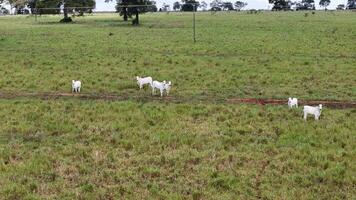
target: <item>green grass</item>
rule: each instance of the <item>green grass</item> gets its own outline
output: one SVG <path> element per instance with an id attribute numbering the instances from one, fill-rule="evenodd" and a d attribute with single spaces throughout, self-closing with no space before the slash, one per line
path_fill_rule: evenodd
<path id="1" fill-rule="evenodd" d="M 192 45 L 191 13 L 165 14 L 150 14 L 142 15 L 142 26 L 134 27 L 121 21 L 117 15 L 103 15 L 75 18 L 76 23 L 68 25 L 56 23 L 61 17 L 47 16 L 39 17 L 38 22 L 32 17 L 0 17 L 0 26 L 5 28 L 0 29 L 0 77 L 0 90 L 17 91 L 52 91 L 69 92 L 72 79 L 80 79 L 83 83 L 83 92 L 94 93 L 110 93 L 136 95 L 137 91 L 134 79 L 135 75 L 150 76 L 158 80 L 170 80 L 174 83 L 173 96 L 194 96 L 209 95 L 217 97 L 252 97 L 285 98 L 292 96 L 307 99 L 355 100 L 356 94 L 355 64 L 356 58 L 356 48 L 354 44 L 356 32 L 356 18 L 353 12 L 319 12 L 304 18 L 304 12 L 282 13 L 241 14 L 232 12 L 218 14 L 202 13 L 197 14 L 197 43 Z"/>
<path id="2" fill-rule="evenodd" d="M 285 107 L 279 106 L 228 105 L 172 104 L 93 101 L 82 101 L 78 100 L 56 101 L 25 100 L 17 101 L 1 100 L 0 105 L 1 138 L 0 149 L 0 195 L 5 199 L 39 198 L 82 199 L 116 198 L 120 197 L 134 199 L 147 198 L 158 199 L 191 199 L 195 196 L 204 199 L 243 199 L 260 197 L 266 199 L 293 199 L 297 196 L 301 199 L 353 199 L 355 194 L 354 186 L 356 182 L 355 175 L 355 110 L 325 110 L 319 123 L 311 120 L 306 123 L 301 118 L 301 112 L 296 110 L 287 113 Z"/>
<path id="3" fill-rule="evenodd" d="M 126 101 L 110 101 L 75 99 L 45 100 L 26 98 L 0 100 L 0 199 L 235 199 L 355 199 L 356 171 L 355 149 L 356 109 L 324 109 L 319 122 L 310 118 L 307 123 L 302 120 L 302 108 L 290 110 L 285 106 L 261 106 L 246 104 L 237 105 L 194 101 L 182 103 Z M 192 45 L 191 30 L 191 13 L 147 14 L 141 16 L 141 26 L 133 27 L 121 21 L 117 15 L 99 15 L 76 18 L 73 24 L 58 24 L 60 16 L 41 16 L 36 23 L 32 17 L 0 17 L 0 92 L 70 92 L 71 79 L 81 79 L 84 93 L 114 93 L 118 95 L 150 95 L 148 90 L 139 92 L 133 78 L 137 75 L 149 75 L 159 80 L 167 79 L 173 82 L 172 96 L 196 99 L 203 97 L 224 98 L 228 97 L 283 98 L 294 96 L 304 99 L 356 100 L 356 47 L 353 42 L 356 38 L 355 12 L 317 12 L 304 18 L 304 12 L 268 12 L 255 15 L 231 12 L 227 13 L 197 13 L 197 43 Z"/>

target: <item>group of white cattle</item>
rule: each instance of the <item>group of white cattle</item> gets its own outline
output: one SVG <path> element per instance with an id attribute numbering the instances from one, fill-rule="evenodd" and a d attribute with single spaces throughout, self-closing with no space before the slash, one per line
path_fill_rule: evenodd
<path id="1" fill-rule="evenodd" d="M 152 93 L 154 96 L 155 92 L 155 88 L 156 89 L 160 90 L 160 94 L 162 98 L 165 91 L 167 96 L 168 96 L 172 85 L 171 81 L 166 82 L 165 80 L 161 82 L 155 80 L 154 82 L 152 78 L 153 77 L 142 77 L 136 76 L 137 83 L 140 89 L 142 89 L 144 85 L 150 85 L 152 89 Z M 80 93 L 81 85 L 81 81 L 77 80 L 72 80 L 72 92 L 79 93 Z"/>
<path id="2" fill-rule="evenodd" d="M 156 94 L 155 93 L 155 89 L 156 89 L 160 90 L 160 94 L 162 98 L 165 91 L 167 96 L 168 96 L 172 85 L 171 81 L 166 82 L 165 80 L 161 82 L 157 81 L 153 81 L 152 77 L 142 77 L 136 76 L 137 83 L 141 91 L 144 85 L 150 85 L 152 89 L 152 95 Z M 304 120 L 307 120 L 308 115 L 314 115 L 315 120 L 319 120 L 319 118 L 321 114 L 322 108 L 322 104 L 319 104 L 319 106 L 314 106 L 316 107 L 305 105 L 303 111 L 304 115 L 303 116 Z M 79 93 L 81 88 L 81 81 L 77 80 L 72 80 L 72 92 L 74 92 Z M 298 99 L 296 98 L 291 98 L 291 96 L 288 100 L 288 106 L 291 110 L 294 107 L 298 108 Z"/>
<path id="3" fill-rule="evenodd" d="M 141 91 L 144 85 L 150 85 L 152 89 L 152 95 L 156 94 L 155 93 L 155 89 L 156 89 L 160 90 L 160 94 L 162 98 L 165 90 L 166 92 L 167 97 L 168 95 L 172 85 L 171 81 L 166 82 L 165 80 L 161 82 L 156 80 L 154 82 L 152 78 L 153 77 L 142 77 L 136 76 L 137 83 Z"/>
<path id="4" fill-rule="evenodd" d="M 322 108 L 322 104 L 319 104 L 319 106 L 314 106 L 316 107 L 305 105 L 303 111 L 304 115 L 303 116 L 304 120 L 306 121 L 309 114 L 312 115 L 314 115 L 315 120 L 319 120 L 319 118 L 321 114 Z M 294 107 L 298 108 L 298 99 L 296 98 L 291 98 L 291 96 L 288 100 L 288 105 L 291 110 Z"/>

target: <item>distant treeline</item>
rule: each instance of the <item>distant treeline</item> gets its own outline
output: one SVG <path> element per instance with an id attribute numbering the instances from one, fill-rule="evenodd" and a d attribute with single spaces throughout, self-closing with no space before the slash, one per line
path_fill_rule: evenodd
<path id="1" fill-rule="evenodd" d="M 152 0 L 116 0 L 116 4 L 115 8 L 121 17 L 122 16 L 124 21 L 126 21 L 130 18 L 133 18 L 132 23 L 135 25 L 139 24 L 139 13 L 154 12 L 162 11 L 160 12 L 177 11 L 240 11 L 248 5 L 247 2 L 241 1 L 232 2 L 220 0 L 214 0 L 208 5 L 207 1 L 185 0 L 177 1 L 172 4 L 172 10 L 171 5 L 164 3 L 158 9 L 156 2 Z M 30 13 L 38 15 L 49 14 L 63 14 L 64 18 L 60 22 L 70 22 L 73 20 L 67 15 L 72 14 L 77 16 L 81 16 L 85 13 L 92 13 L 95 8 L 96 0 L 0 0 L 0 15 L 9 14 L 30 14 Z M 285 0 L 265 0 L 273 5 L 272 10 L 275 11 L 303 10 L 315 10 L 316 5 L 314 0 L 301 0 L 297 1 Z M 339 4 L 336 9 L 339 10 L 350 9 L 356 9 L 356 0 L 347 0 L 347 4 Z M 332 0 L 319 0 L 319 6 L 323 7 L 326 11 Z M 10 6 L 12 13 L 3 6 L 5 4 L 11 5 Z M 110 2 L 115 0 L 105 0 L 105 2 Z M 257 11 L 253 9 L 249 11 Z"/>

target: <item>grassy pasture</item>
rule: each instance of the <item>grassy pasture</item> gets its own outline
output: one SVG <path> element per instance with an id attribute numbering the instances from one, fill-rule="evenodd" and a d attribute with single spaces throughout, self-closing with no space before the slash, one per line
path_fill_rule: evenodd
<path id="1" fill-rule="evenodd" d="M 288 110 L 285 106 L 231 105 L 208 102 L 203 104 L 194 102 L 178 104 L 159 102 L 122 101 L 118 102 L 73 99 L 47 100 L 21 98 L 13 100 L 0 100 L 0 199 L 225 199 L 355 199 L 356 171 L 355 109 L 324 109 L 320 121 L 303 122 L 301 109 Z M 353 42 L 356 38 L 355 13 L 347 12 L 319 12 L 304 18 L 304 12 L 270 13 L 253 15 L 242 13 L 197 13 L 197 29 L 198 41 L 194 46 L 191 42 L 191 13 L 166 14 L 162 13 L 142 15 L 141 27 L 133 27 L 118 20 L 118 16 L 104 14 L 75 19 L 75 23 L 65 25 L 57 23 L 59 16 L 41 16 L 36 23 L 32 17 L 0 17 L 0 92 L 70 92 L 70 80 L 80 78 L 83 83 L 83 93 L 111 93 L 126 95 L 149 95 L 149 91 L 138 91 L 133 77 L 140 74 L 173 81 L 174 87 L 171 95 L 178 97 L 193 97 L 210 96 L 218 98 L 233 97 L 249 97 L 286 98 L 291 95 L 306 99 L 356 100 L 356 47 Z"/>
<path id="2" fill-rule="evenodd" d="M 257 198 L 270 199 L 355 199 L 356 170 L 355 166 L 355 110 L 325 110 L 321 121 L 315 122 L 311 120 L 307 123 L 301 120 L 301 112 L 296 110 L 287 113 L 285 106 L 173 104 L 93 101 L 82 101 L 78 100 L 56 101 L 24 100 L 16 101 L 1 100 L 0 105 L 0 133 L 0 199 L 46 198 L 69 199 L 116 199 L 120 197 L 126 199 L 253 199 Z"/>
<path id="3" fill-rule="evenodd" d="M 294 13 L 262 13 L 257 15 L 233 13 L 197 13 L 197 44 L 192 44 L 191 13 L 165 14 L 166 13 L 142 15 L 142 26 L 134 27 L 121 21 L 117 15 L 100 15 L 74 19 L 77 23 L 66 25 L 57 23 L 60 17 L 48 16 L 39 17 L 37 24 L 32 17 L 0 17 L 0 24 L 0 51 L 0 87 L 2 91 L 28 91 L 32 92 L 49 91 L 69 92 L 71 79 L 81 79 L 83 83 L 83 92 L 94 93 L 110 93 L 134 95 L 137 93 L 134 77 L 138 75 L 148 75 L 160 80 L 166 79 L 174 82 L 174 96 L 193 96 L 210 95 L 216 97 L 256 97 L 285 98 L 295 96 L 306 99 L 356 100 L 356 66 L 356 45 L 352 42 L 356 40 L 355 12 L 321 12 L 304 18 L 304 11 Z"/>

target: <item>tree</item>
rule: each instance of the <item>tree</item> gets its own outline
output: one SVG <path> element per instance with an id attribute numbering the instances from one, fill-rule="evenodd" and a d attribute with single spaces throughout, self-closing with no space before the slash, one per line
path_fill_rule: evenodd
<path id="1" fill-rule="evenodd" d="M 330 4 L 330 0 L 320 0 L 319 4 L 322 8 L 323 6 L 326 11 L 327 9 L 327 8 Z"/>
<path id="2" fill-rule="evenodd" d="M 173 10 L 176 11 L 181 9 L 181 4 L 177 1 L 178 2 L 174 2 L 173 6 Z"/>
<path id="3" fill-rule="evenodd" d="M 198 2 L 194 0 L 182 0 L 183 4 L 181 7 L 181 11 L 197 11 L 198 5 L 199 7 L 199 2 Z"/>
<path id="4" fill-rule="evenodd" d="M 40 15 L 45 14 L 60 14 L 60 1 L 56 0 L 35 0 L 29 0 L 28 2 L 28 6 L 31 10 L 32 13 L 35 13 Z M 56 9 L 42 9 L 44 8 L 58 8 Z"/>
<path id="5" fill-rule="evenodd" d="M 117 1 L 116 10 L 121 15 L 119 16 L 123 16 L 124 21 L 126 21 L 134 15 L 135 15 L 135 19 L 132 20 L 132 24 L 135 25 L 139 25 L 139 13 L 143 13 L 153 11 L 157 11 L 156 3 L 155 1 L 145 0 L 115 0 Z M 108 2 L 113 0 L 105 0 L 105 2 Z"/>
<path id="6" fill-rule="evenodd" d="M 302 0 L 302 2 L 298 3 L 297 2 L 297 6 L 296 9 L 299 10 L 315 10 L 314 0 Z"/>
<path id="7" fill-rule="evenodd" d="M 348 0 L 347 7 L 347 9 L 356 9 L 356 0 Z"/>
<path id="8" fill-rule="evenodd" d="M 223 10 L 230 10 L 228 11 L 233 10 L 234 10 L 233 5 L 231 2 L 223 2 L 222 7 L 223 5 Z"/>
<path id="9" fill-rule="evenodd" d="M 92 13 L 93 7 L 94 9 L 96 4 L 95 0 L 73 0 L 69 1 L 69 6 L 72 7 L 79 7 L 74 9 L 73 10 L 73 11 L 79 13 L 79 16 L 83 16 L 85 12 L 86 13 Z M 81 7 L 83 8 L 80 8 Z"/>
<path id="10" fill-rule="evenodd" d="M 336 6 L 338 7 L 335 9 L 340 10 L 344 10 L 345 9 L 345 5 L 344 4 L 340 4 Z"/>
<path id="11" fill-rule="evenodd" d="M 27 4 L 27 0 L 3 0 L 4 3 L 8 3 L 10 6 L 10 11 L 12 11 L 15 7 L 15 11 L 14 14 L 22 13 L 23 9 L 25 8 Z"/>
<path id="12" fill-rule="evenodd" d="M 164 12 L 168 12 L 170 9 L 170 5 L 169 5 L 165 3 L 163 3 L 162 6 L 163 7 L 159 9 Z"/>
<path id="13" fill-rule="evenodd" d="M 272 4 L 273 4 L 273 6 L 272 10 L 278 11 L 281 10 L 291 10 L 291 2 L 288 0 L 269 0 L 269 3 Z"/>
<path id="14" fill-rule="evenodd" d="M 211 10 L 216 11 L 221 11 L 223 8 L 223 2 L 220 0 L 215 0 L 210 3 Z"/>
<path id="15" fill-rule="evenodd" d="M 9 10 L 7 10 L 4 6 L 3 8 L 0 4 L 0 15 L 5 15 L 9 14 Z"/>
<path id="16" fill-rule="evenodd" d="M 247 6 L 247 3 L 245 2 L 240 1 L 236 1 L 235 4 L 235 8 L 238 12 L 239 11 L 246 6 Z"/>
<path id="17" fill-rule="evenodd" d="M 202 1 L 199 6 L 203 11 L 206 11 L 208 4 L 204 1 Z"/>
<path id="18" fill-rule="evenodd" d="M 72 21 L 71 17 L 68 16 L 69 13 L 78 12 L 80 16 L 81 15 L 85 13 L 91 13 L 93 9 L 94 7 L 95 9 L 95 0 L 28 0 L 28 5 L 31 9 L 33 13 L 35 12 L 38 14 L 59 14 L 61 9 L 63 10 L 63 19 L 60 20 L 60 22 L 70 22 Z M 57 8 L 55 9 L 40 9 L 42 8 Z"/>
<path id="19" fill-rule="evenodd" d="M 147 12 L 157 12 L 158 10 L 157 5 L 156 7 L 156 2 L 154 1 L 150 1 L 150 5 L 152 5 L 147 7 L 146 6 Z"/>

